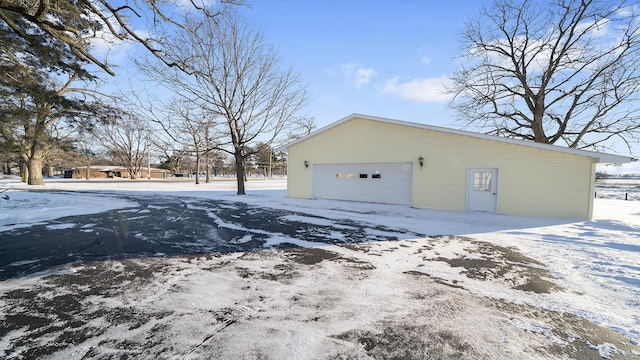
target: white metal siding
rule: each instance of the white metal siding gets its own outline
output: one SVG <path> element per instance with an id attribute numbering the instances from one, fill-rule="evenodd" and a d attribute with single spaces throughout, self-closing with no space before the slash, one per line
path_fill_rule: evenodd
<path id="1" fill-rule="evenodd" d="M 315 164 L 351 163 L 356 164 L 413 162 L 412 196 L 411 207 L 466 211 L 467 207 L 467 173 L 469 168 L 500 168 L 500 175 L 497 211 L 502 214 L 570 218 L 585 218 L 591 216 L 593 191 L 593 158 L 490 140 L 358 118 L 354 118 L 289 148 L 288 179 L 287 195 L 291 197 L 304 198 L 315 198 L 312 171 Z M 418 163 L 419 156 L 424 158 L 424 166 L 420 167 Z M 304 166 L 305 160 L 309 165 L 308 169 Z"/>
<path id="2" fill-rule="evenodd" d="M 470 168 L 468 172 L 467 199 L 467 211 L 478 211 L 494 213 L 497 211 L 498 179 L 498 168 Z"/>
<path id="3" fill-rule="evenodd" d="M 313 164 L 313 197 L 317 198 L 347 200 L 380 203 L 411 205 L 412 197 L 412 186 L 413 170 L 412 163 L 352 163 L 348 164 Z"/>

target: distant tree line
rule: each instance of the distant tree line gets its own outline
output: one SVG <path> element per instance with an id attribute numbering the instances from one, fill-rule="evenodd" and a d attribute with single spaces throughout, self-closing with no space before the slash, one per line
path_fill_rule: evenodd
<path id="1" fill-rule="evenodd" d="M 640 178 L 640 173 L 612 174 L 608 173 L 605 171 L 597 171 L 595 175 L 596 180 L 606 179 L 617 178 L 636 178 L 634 179 Z"/>

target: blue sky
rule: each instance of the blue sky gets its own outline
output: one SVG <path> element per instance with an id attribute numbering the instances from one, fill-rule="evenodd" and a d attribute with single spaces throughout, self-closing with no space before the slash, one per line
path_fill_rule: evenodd
<path id="1" fill-rule="evenodd" d="M 264 33 L 266 41 L 276 47 L 284 66 L 293 68 L 300 76 L 300 82 L 308 88 L 310 100 L 304 112 L 315 119 L 318 127 L 322 127 L 353 113 L 358 113 L 447 127 L 457 128 L 455 113 L 448 108 L 448 99 L 440 92 L 449 74 L 456 70 L 460 60 L 456 58 L 461 45 L 460 37 L 466 22 L 477 17 L 483 5 L 491 6 L 492 0 L 429 1 L 419 0 L 383 1 L 379 0 L 335 1 L 249 0 L 247 7 L 239 7 L 252 24 Z M 110 54 L 110 60 L 126 60 L 126 51 L 116 51 Z M 120 75 L 116 82 L 127 82 L 126 76 Z M 627 154 L 626 148 L 620 146 L 619 153 Z M 637 146 L 635 152 L 640 152 Z"/>
<path id="2" fill-rule="evenodd" d="M 417 0 L 387 1 L 307 1 L 272 0 L 250 2 L 250 7 L 242 11 L 263 31 L 268 42 L 276 46 L 284 64 L 293 67 L 300 75 L 302 83 L 307 84 L 311 97 L 306 110 L 310 116 L 314 116 L 318 127 L 322 127 L 353 113 L 359 113 L 447 127 L 459 128 L 453 111 L 448 108 L 448 100 L 440 91 L 449 74 L 458 69 L 457 55 L 461 46 L 461 35 L 468 20 L 476 19 L 483 5 L 491 6 L 492 0 L 423 1 Z M 619 146 L 618 153 L 628 154 L 625 146 Z M 636 162 L 632 167 L 640 171 Z M 640 146 L 634 152 L 640 152 Z"/>
<path id="3" fill-rule="evenodd" d="M 447 110 L 447 101 L 438 90 L 444 80 L 456 67 L 455 54 L 460 45 L 459 36 L 467 19 L 476 16 L 482 3 L 478 1 L 464 1 L 442 2 L 420 1 L 297 1 L 274 0 L 270 1 L 256 1 L 243 11 L 264 33 L 267 41 L 277 47 L 284 63 L 300 74 L 301 83 L 307 84 L 311 99 L 306 111 L 316 119 L 317 125 L 321 127 L 353 113 L 359 113 L 444 126 L 453 126 L 453 113 Z"/>

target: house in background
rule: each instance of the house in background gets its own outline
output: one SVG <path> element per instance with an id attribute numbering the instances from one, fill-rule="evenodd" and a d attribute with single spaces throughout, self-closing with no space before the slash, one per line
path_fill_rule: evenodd
<path id="1" fill-rule="evenodd" d="M 128 171 L 125 167 L 117 166 L 89 166 L 89 179 L 96 179 L 119 178 L 130 178 L 130 175 Z M 155 179 L 163 179 L 167 177 L 168 171 L 163 169 L 150 168 L 150 176 L 148 176 L 149 169 L 145 167 L 141 169 L 141 174 L 140 178 L 144 179 L 148 178 Z M 64 171 L 64 178 L 85 179 L 87 172 L 87 167 L 75 167 Z"/>
<path id="2" fill-rule="evenodd" d="M 332 199 L 406 205 L 418 208 L 464 211 L 479 211 L 511 215 L 564 218 L 592 218 L 596 163 L 626 163 L 635 160 L 628 157 L 555 146 L 421 124 L 357 114 L 353 114 L 314 132 L 287 145 L 288 157 L 288 174 L 287 193 L 290 198 Z"/>

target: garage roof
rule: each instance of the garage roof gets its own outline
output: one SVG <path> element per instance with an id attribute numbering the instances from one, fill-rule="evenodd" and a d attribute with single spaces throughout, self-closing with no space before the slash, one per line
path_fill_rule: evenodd
<path id="1" fill-rule="evenodd" d="M 467 131 L 423 124 L 379 117 L 354 113 L 292 142 L 285 146 L 287 149 L 292 146 L 331 129 L 351 120 L 356 119 L 361 119 L 422 129 L 488 140 L 525 146 L 564 153 L 583 156 L 595 159 L 597 163 L 626 163 L 638 160 L 632 157 L 603 153 L 576 149 L 547 144 L 533 142 L 502 137 Z"/>

